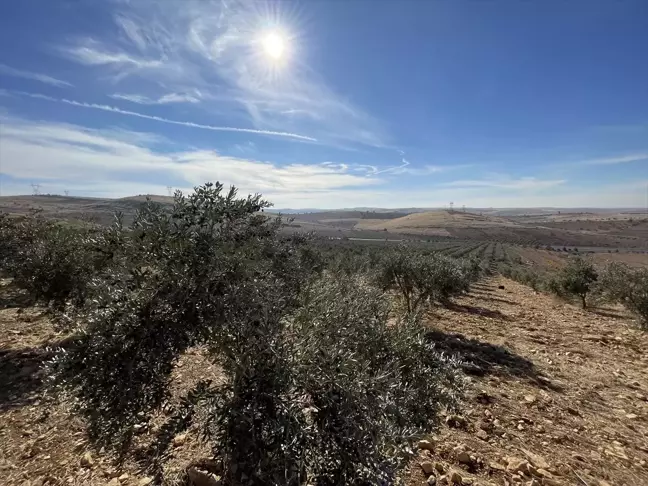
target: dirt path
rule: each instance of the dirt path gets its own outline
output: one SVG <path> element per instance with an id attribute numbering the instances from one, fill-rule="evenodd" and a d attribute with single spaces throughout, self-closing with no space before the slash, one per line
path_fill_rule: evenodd
<path id="1" fill-rule="evenodd" d="M 434 452 L 422 454 L 419 461 L 440 462 L 445 472 L 454 467 L 467 484 L 492 484 L 620 486 L 648 485 L 648 336 L 635 327 L 631 318 L 617 309 L 594 309 L 588 312 L 561 302 L 507 279 L 494 278 L 476 286 L 469 296 L 459 299 L 454 309 L 437 310 L 430 320 L 430 326 L 440 348 L 463 358 L 470 381 L 467 401 L 461 419 L 450 421 L 432 441 Z M 425 484 L 426 475 L 416 463 L 412 468 L 412 484 Z"/>
<path id="2" fill-rule="evenodd" d="M 433 474 L 438 485 L 445 484 L 450 477 L 466 485 L 527 485 L 648 486 L 648 335 L 637 330 L 631 318 L 617 309 L 583 311 L 499 276 L 482 282 L 467 296 L 458 299 L 453 309 L 436 309 L 429 319 L 430 335 L 444 352 L 460 356 L 469 382 L 462 415 L 447 417 L 447 422 L 431 440 L 410 469 L 408 486 L 427 484 L 428 477 Z M 70 417 L 66 409 L 42 401 L 40 364 L 51 355 L 46 347 L 64 339 L 38 309 L 17 309 L 15 299 L 0 298 L 0 329 L 0 485 L 135 485 L 147 483 L 133 465 L 117 471 L 108 455 L 92 453 L 84 438 L 82 423 Z M 173 450 L 176 457 L 170 467 L 179 469 L 193 457 L 204 452 L 191 431 Z M 198 353 L 185 358 L 176 372 L 179 383 L 212 371 Z M 424 473 L 420 464 L 427 462 L 426 467 L 437 467 L 444 472 Z"/>

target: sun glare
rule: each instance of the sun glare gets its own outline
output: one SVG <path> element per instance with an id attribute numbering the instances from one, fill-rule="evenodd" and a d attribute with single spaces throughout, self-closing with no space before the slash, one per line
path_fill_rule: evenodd
<path id="1" fill-rule="evenodd" d="M 266 55 L 270 58 L 274 60 L 279 60 L 284 57 L 287 45 L 286 39 L 281 33 L 277 32 L 272 32 L 265 35 L 261 41 L 262 47 Z"/>

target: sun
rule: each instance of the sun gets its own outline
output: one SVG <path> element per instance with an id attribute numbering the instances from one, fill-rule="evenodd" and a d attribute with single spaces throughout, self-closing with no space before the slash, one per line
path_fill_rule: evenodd
<path id="1" fill-rule="evenodd" d="M 287 38 L 280 32 L 270 32 L 262 37 L 261 42 L 262 48 L 266 56 L 272 60 L 278 61 L 285 57 L 287 48 Z"/>

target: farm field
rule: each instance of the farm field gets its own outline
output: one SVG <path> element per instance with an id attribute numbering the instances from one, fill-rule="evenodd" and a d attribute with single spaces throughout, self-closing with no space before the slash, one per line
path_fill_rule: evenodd
<path id="1" fill-rule="evenodd" d="M 579 476 L 590 485 L 634 486 L 648 483 L 648 356 L 644 353 L 648 340 L 633 324 L 633 318 L 618 308 L 599 308 L 586 311 L 541 294 L 508 279 L 497 277 L 484 280 L 448 309 L 434 308 L 425 320 L 441 351 L 461 357 L 467 382 L 466 399 L 461 408 L 458 422 L 450 418 L 430 439 L 434 445 L 432 451 L 424 451 L 408 466 L 408 486 L 422 485 L 427 480 L 419 464 L 426 462 L 438 463 L 446 475 L 452 470 L 476 485 L 528 484 L 534 476 L 513 471 L 515 461 L 527 461 L 542 472 L 536 476 L 536 484 L 579 485 Z M 0 290 L 3 308 L 0 312 L 0 375 L 2 379 L 0 411 L 0 473 L 6 486 L 46 484 L 101 485 L 145 485 L 147 478 L 132 461 L 119 468 L 113 464 L 114 456 L 93 450 L 84 437 L 83 424 L 70 416 L 66 406 L 48 403 L 41 395 L 43 383 L 39 365 L 49 357 L 47 348 L 63 340 L 41 308 L 22 308 L 6 281 Z M 173 388 L 178 393 L 202 377 L 221 379 L 220 369 L 211 365 L 198 348 L 185 353 L 173 373 Z M 193 429 L 176 439 L 167 469 L 171 474 L 208 455 L 208 448 Z M 143 430 L 139 439 L 144 443 L 153 430 Z M 463 460 L 464 451 L 471 459 Z"/>

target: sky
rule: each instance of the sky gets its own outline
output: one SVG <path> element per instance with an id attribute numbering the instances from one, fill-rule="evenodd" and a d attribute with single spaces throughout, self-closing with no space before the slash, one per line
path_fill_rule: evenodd
<path id="1" fill-rule="evenodd" d="M 260 193 L 278 208 L 425 207 L 539 207 L 648 207 L 648 3 L 644 0 L 580 0 L 535 2 L 515 0 L 309 0 L 299 1 L 175 0 L 26 0 L 2 3 L 0 11 L 0 195 L 30 194 L 36 184 L 40 193 L 111 197 L 186 191 L 209 180 L 236 185 L 241 194 Z"/>

